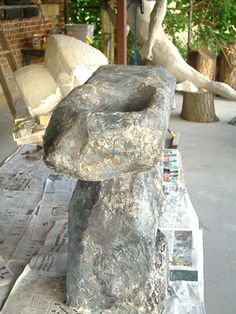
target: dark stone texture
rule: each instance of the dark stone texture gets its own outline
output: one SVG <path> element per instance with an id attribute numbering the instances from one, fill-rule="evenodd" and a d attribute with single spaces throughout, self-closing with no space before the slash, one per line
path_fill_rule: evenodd
<path id="1" fill-rule="evenodd" d="M 161 189 L 156 186 L 154 178 L 155 174 L 149 171 L 99 182 L 85 182 L 79 180 L 69 207 L 69 258 L 67 284 L 68 304 L 84 313 L 109 313 L 162 313 L 167 286 L 168 264 L 165 238 L 158 229 L 158 210 L 162 205 Z"/>
<path id="2" fill-rule="evenodd" d="M 69 251 L 67 281 L 67 299 L 69 306 L 75 308 L 81 313 L 133 314 L 152 313 L 159 314 L 163 311 L 168 279 L 168 259 L 166 238 L 158 229 L 158 218 L 162 208 L 162 171 L 161 158 L 171 105 L 174 100 L 175 80 L 167 71 L 158 66 L 105 66 L 100 68 L 86 84 L 72 91 L 54 111 L 44 138 L 45 160 L 47 164 L 57 170 L 79 178 L 78 182 L 69 206 Z"/>
<path id="3" fill-rule="evenodd" d="M 51 120 L 44 136 L 45 162 L 59 172 L 63 172 L 83 180 L 94 181 L 100 181 L 116 177 L 121 174 L 148 170 L 158 161 L 162 152 L 163 132 L 165 132 L 169 117 L 170 108 L 174 95 L 175 80 L 169 73 L 159 66 L 102 66 L 86 84 L 75 89 L 60 103 L 53 113 Z"/>

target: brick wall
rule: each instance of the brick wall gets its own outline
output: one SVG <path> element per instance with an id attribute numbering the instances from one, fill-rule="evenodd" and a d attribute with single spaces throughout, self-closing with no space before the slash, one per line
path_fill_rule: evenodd
<path id="1" fill-rule="evenodd" d="M 8 40 L 14 55 L 18 64 L 21 66 L 22 62 L 22 58 L 21 49 L 30 46 L 32 42 L 32 38 L 34 34 L 38 34 L 42 35 L 55 28 L 57 23 L 55 18 L 51 17 L 44 17 L 46 18 L 40 17 L 34 17 L 30 18 L 9 20 L 4 20 L 0 21 L 2 27 Z M 63 29 L 64 25 L 63 12 L 64 8 L 63 1 L 60 4 L 60 25 Z M 32 63 L 36 63 L 43 60 L 32 59 Z M 4 64 L 4 58 L 1 58 L 1 63 Z"/>

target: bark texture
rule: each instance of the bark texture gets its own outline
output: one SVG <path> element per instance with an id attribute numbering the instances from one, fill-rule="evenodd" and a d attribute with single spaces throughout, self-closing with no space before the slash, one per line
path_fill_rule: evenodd
<path id="1" fill-rule="evenodd" d="M 181 118 L 182 118 L 189 121 L 196 122 L 201 122 L 205 123 L 214 122 L 220 121 L 219 120 L 215 113 L 214 100 L 214 96 L 212 93 L 204 92 L 191 93 L 187 92 L 189 93 L 184 93 L 183 101 L 183 105 L 181 114 Z"/>
<path id="2" fill-rule="evenodd" d="M 224 46 L 224 50 L 220 55 L 218 68 L 219 66 L 218 75 L 218 80 L 225 83 L 229 84 L 232 88 L 236 89 L 236 41 L 235 43 L 226 45 Z"/>
<path id="3" fill-rule="evenodd" d="M 188 63 L 195 69 L 211 80 L 215 80 L 216 72 L 216 56 L 208 50 L 206 49 L 191 49 L 188 53 Z"/>

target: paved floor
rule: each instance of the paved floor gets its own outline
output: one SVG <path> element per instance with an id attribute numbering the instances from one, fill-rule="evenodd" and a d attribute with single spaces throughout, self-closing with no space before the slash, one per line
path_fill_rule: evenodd
<path id="1" fill-rule="evenodd" d="M 181 137 L 180 150 L 182 156 L 186 183 L 191 199 L 199 217 L 200 223 L 204 233 L 205 277 L 205 301 L 207 314 L 236 314 L 236 194 L 236 126 L 229 125 L 227 122 L 236 115 L 236 102 L 228 102 L 220 100 L 216 101 L 216 112 L 221 122 L 206 124 L 189 122 L 182 120 L 179 116 L 183 99 L 177 94 L 177 109 L 171 114 L 170 128 L 177 131 L 181 131 Z"/>
<path id="2" fill-rule="evenodd" d="M 221 121 L 217 123 L 206 124 L 192 123 L 180 119 L 179 114 L 181 108 L 182 100 L 181 96 L 177 94 L 177 109 L 171 114 L 170 128 L 177 131 L 181 131 L 181 137 L 180 150 L 182 155 L 186 182 L 191 199 L 198 214 L 204 233 L 205 277 L 205 299 L 207 314 L 236 314 L 236 308 L 236 202 L 236 126 L 232 126 L 227 123 L 232 117 L 236 116 L 236 103 L 228 102 L 220 100 L 216 101 L 216 111 Z M 12 130 L 12 121 L 3 97 L 0 97 L 0 161 L 10 154 L 16 146 L 13 141 L 11 134 Z"/>

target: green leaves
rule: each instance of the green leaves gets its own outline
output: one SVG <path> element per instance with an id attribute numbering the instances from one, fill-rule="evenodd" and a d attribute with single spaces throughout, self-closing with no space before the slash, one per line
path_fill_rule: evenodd
<path id="1" fill-rule="evenodd" d="M 192 37 L 191 46 L 194 48 L 206 48 L 216 53 L 218 53 L 222 45 L 227 41 L 234 41 L 236 38 L 236 0 L 192 0 L 193 4 L 192 9 L 193 12 L 191 26 Z M 190 0 L 168 0 L 168 8 L 165 23 L 167 33 L 172 37 L 173 41 L 184 55 L 186 55 L 187 45 L 186 36 L 183 36 L 183 32 L 188 32 L 190 5 Z"/>
<path id="2" fill-rule="evenodd" d="M 236 0 L 192 0 L 193 4 L 193 13 L 191 25 L 192 36 L 191 45 L 194 48 L 206 48 L 216 53 L 219 52 L 221 46 L 227 41 L 232 41 L 236 39 Z M 187 52 L 187 37 L 189 21 L 190 5 L 190 0 L 168 0 L 168 8 L 165 20 L 165 31 L 172 39 L 174 43 L 179 49 L 183 56 L 186 56 Z M 101 0 L 66 0 L 66 11 L 71 23 L 80 23 L 95 24 L 95 34 L 94 45 L 99 48 L 101 47 L 101 23 L 100 19 L 101 9 Z"/>
<path id="3" fill-rule="evenodd" d="M 67 0 L 66 5 L 67 14 L 69 23 L 82 24 L 93 24 L 95 25 L 94 36 L 94 46 L 95 46 L 100 49 L 101 47 L 101 22 L 100 18 L 101 14 L 101 1 L 99 0 Z"/>

